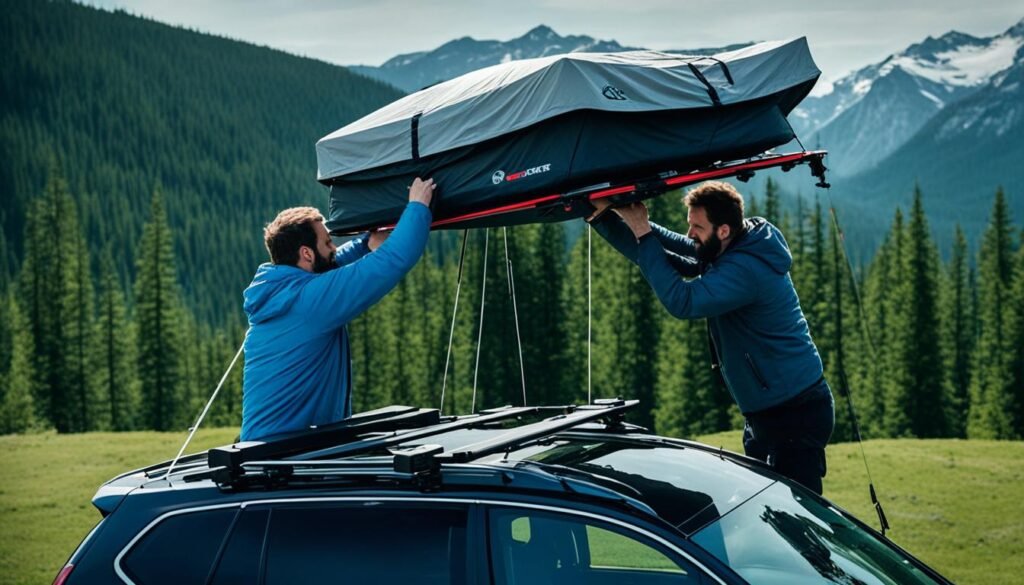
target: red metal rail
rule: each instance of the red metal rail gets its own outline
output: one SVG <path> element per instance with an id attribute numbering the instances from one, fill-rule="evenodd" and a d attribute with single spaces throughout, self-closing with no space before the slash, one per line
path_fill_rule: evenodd
<path id="1" fill-rule="evenodd" d="M 812 163 L 812 172 L 824 182 L 824 167 L 820 164 L 827 151 L 804 151 L 800 152 L 765 156 L 743 161 L 725 163 L 711 168 L 699 170 L 662 179 L 628 184 L 596 190 L 591 192 L 581 191 L 579 196 L 591 201 L 639 191 L 660 190 L 666 191 L 707 180 L 724 178 L 764 169 L 808 163 Z M 548 195 L 494 208 L 442 219 L 432 222 L 431 227 L 436 228 L 461 222 L 508 213 L 533 209 L 564 200 L 572 195 L 560 193 Z M 380 229 L 387 230 L 393 229 L 393 224 Z M 817 163 L 820 168 L 820 175 L 813 164 Z"/>

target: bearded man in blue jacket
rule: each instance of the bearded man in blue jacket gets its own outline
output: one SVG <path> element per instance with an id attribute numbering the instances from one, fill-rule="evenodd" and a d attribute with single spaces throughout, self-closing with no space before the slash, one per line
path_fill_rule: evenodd
<path id="1" fill-rule="evenodd" d="M 244 343 L 242 441 L 264 441 L 279 435 L 345 419 L 352 414 L 351 352 L 345 325 L 383 298 L 414 266 L 424 252 L 431 221 L 430 204 L 435 186 L 431 178 L 423 182 L 417 177 L 409 191 L 409 201 L 390 237 L 381 232 L 363 235 L 336 248 L 324 225 L 324 217 L 312 206 L 284 210 L 264 229 L 265 243 L 272 261 L 261 265 L 244 294 L 244 307 L 250 328 Z"/>
<path id="2" fill-rule="evenodd" d="M 765 461 L 778 472 L 821 494 L 826 467 L 824 450 L 834 428 L 834 401 L 789 273 L 793 259 L 781 231 L 762 218 L 744 219 L 742 196 L 727 182 L 707 182 L 690 191 L 684 200 L 688 208 L 688 235 L 678 234 L 649 221 L 646 207 L 641 202 L 614 209 L 615 213 L 603 213 L 610 203 L 594 202 L 599 211 L 590 219 L 597 232 L 638 266 L 663 306 L 674 316 L 681 319 L 707 318 L 713 367 L 719 370 L 726 386 L 745 417 L 744 448 L 747 455 Z"/>

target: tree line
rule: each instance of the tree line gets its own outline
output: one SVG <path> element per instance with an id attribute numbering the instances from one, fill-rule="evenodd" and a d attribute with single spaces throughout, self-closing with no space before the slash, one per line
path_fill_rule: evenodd
<path id="1" fill-rule="evenodd" d="M 260 240 L 251 236 L 270 213 L 289 205 L 311 205 L 322 201 L 324 190 L 316 181 L 314 140 L 402 96 L 396 89 L 330 64 L 216 36 L 181 29 L 119 11 L 108 11 L 70 1 L 8 0 L 0 13 L 0 102 L 3 114 L 0 124 L 0 280 L 13 276 L 26 252 L 21 229 L 31 201 L 43 188 L 50 173 L 50 158 L 60 159 L 86 240 L 92 245 L 114 246 L 113 269 L 124 282 L 134 282 L 143 217 L 147 215 L 154 184 L 160 184 L 174 240 L 174 256 L 189 272 L 180 282 L 181 293 L 198 320 L 221 328 L 238 319 L 237 289 L 246 284 L 253 264 L 264 256 Z M 93 262 L 96 279 L 101 262 Z"/>
<path id="2" fill-rule="evenodd" d="M 620 396 L 642 400 L 634 421 L 665 435 L 690 436 L 738 427 L 743 419 L 711 370 L 704 322 L 675 320 L 659 305 L 639 271 L 595 234 L 569 235 L 566 224 L 539 224 L 432 234 L 428 253 L 389 296 L 350 325 L 356 412 L 397 403 L 440 408 L 447 414 L 462 414 L 508 404 L 582 404 L 593 398 Z M 816 198 L 782 209 L 776 184 L 769 181 L 765 192 L 748 198 L 748 215 L 762 215 L 783 229 L 794 258 L 791 274 L 837 401 L 837 441 L 852 439 L 852 424 L 844 397 L 849 392 L 865 437 L 957 437 L 1018 439 L 1024 436 L 1024 248 L 1001 189 L 995 192 L 989 225 L 975 256 L 958 228 L 948 262 L 942 261 L 927 224 L 923 193 L 917 192 L 910 210 L 896 210 L 884 242 L 869 263 L 849 265 L 833 211 Z M 125 261 L 123 248 L 88 246 L 69 186 L 59 166 L 52 162 L 45 190 L 28 204 L 24 222 L 24 255 L 17 275 L 3 283 L 0 310 L 0 433 L 52 428 L 60 432 L 188 428 L 213 390 L 245 335 L 241 323 L 217 326 L 196 317 L 181 293 L 192 267 L 177 268 L 174 239 L 159 184 L 152 189 L 149 213 L 134 251 L 134 281 L 126 283 L 114 266 Z M 206 424 L 232 426 L 241 423 L 241 364 L 230 374 Z M 649 201 L 654 221 L 685 231 L 685 210 L 676 193 Z"/>

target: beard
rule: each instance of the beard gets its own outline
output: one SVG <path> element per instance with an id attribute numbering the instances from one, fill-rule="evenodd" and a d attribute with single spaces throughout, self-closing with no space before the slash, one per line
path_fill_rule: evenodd
<path id="1" fill-rule="evenodd" d="M 327 272 L 338 267 L 335 257 L 333 255 L 326 257 L 321 256 L 316 252 L 312 269 L 314 273 L 319 274 Z"/>
<path id="2" fill-rule="evenodd" d="M 713 261 L 720 254 L 722 247 L 722 242 L 717 235 L 718 234 L 713 232 L 705 243 L 698 240 L 697 251 L 697 258 L 702 264 L 707 264 Z"/>

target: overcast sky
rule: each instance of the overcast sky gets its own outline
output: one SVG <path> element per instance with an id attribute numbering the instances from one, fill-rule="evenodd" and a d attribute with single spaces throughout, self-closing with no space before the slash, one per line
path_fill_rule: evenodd
<path id="1" fill-rule="evenodd" d="M 1024 2 L 1003 0 L 821 0 L 817 2 L 782 0 L 772 2 L 721 0 L 540 0 L 525 2 L 490 0 L 366 0 L 85 0 L 85 4 L 121 9 L 159 21 L 268 46 L 338 64 L 378 65 L 397 54 L 433 49 L 447 41 L 464 36 L 505 41 L 517 37 L 537 25 L 546 24 L 562 35 L 578 34 L 651 49 L 678 49 L 719 46 L 740 42 L 808 36 L 813 55 L 829 82 L 925 38 L 956 30 L 977 36 L 997 35 L 1024 18 Z"/>

